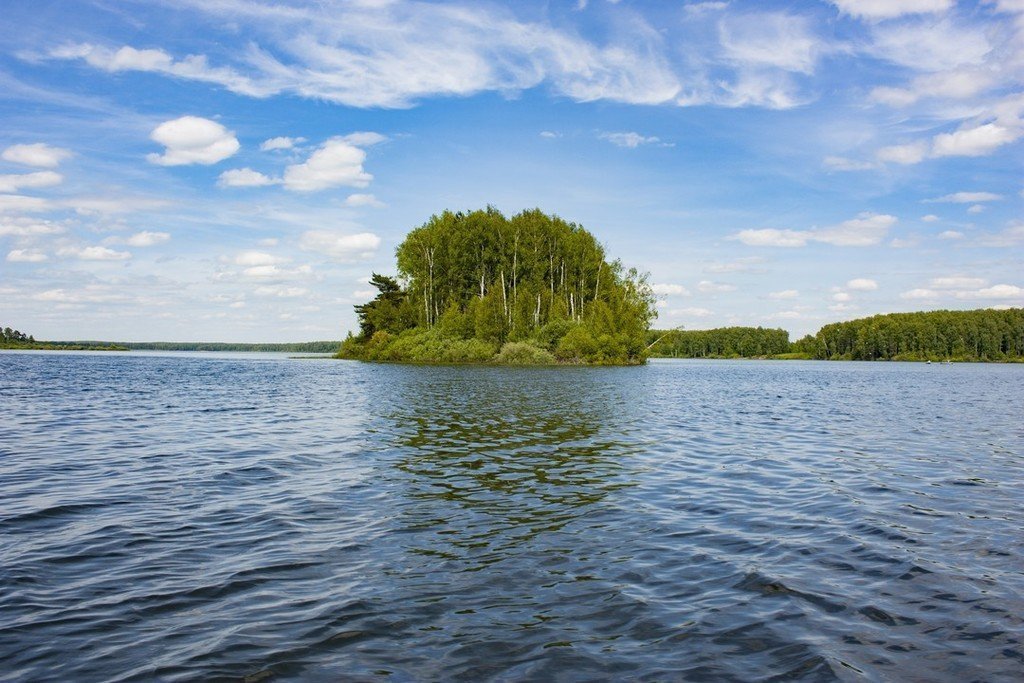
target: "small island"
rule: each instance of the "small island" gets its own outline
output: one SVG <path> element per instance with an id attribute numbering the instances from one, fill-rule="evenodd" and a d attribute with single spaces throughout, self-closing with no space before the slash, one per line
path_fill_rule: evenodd
<path id="1" fill-rule="evenodd" d="M 356 308 L 361 332 L 344 340 L 337 357 L 371 361 L 430 363 L 490 363 L 526 365 L 637 365 L 647 361 L 646 333 L 655 315 L 655 299 L 645 275 L 607 258 L 604 249 L 594 236 L 581 226 L 533 208 L 508 218 L 492 207 L 467 213 L 446 211 L 411 231 L 396 250 L 398 278 L 374 273 L 370 282 L 379 292 L 373 300 Z"/>

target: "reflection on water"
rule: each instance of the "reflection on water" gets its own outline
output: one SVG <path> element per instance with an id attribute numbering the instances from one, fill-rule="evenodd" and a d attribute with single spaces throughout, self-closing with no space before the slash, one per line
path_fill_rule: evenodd
<path id="1" fill-rule="evenodd" d="M 815 680 L 1017 680 L 1024 665 L 1024 540 L 1023 367 L 869 364 L 668 362 L 623 369 L 430 368 L 260 357 L 0 354 L 0 660 L 0 680 L 305 679 L 328 680 L 746 680 L 776 677 Z"/>

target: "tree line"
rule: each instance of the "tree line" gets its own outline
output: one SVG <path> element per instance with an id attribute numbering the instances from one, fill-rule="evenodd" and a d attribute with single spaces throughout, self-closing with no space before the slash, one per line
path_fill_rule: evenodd
<path id="1" fill-rule="evenodd" d="M 655 315 L 654 297 L 644 276 L 609 259 L 597 239 L 581 226 L 533 208 L 507 218 L 493 207 L 469 212 L 442 212 L 411 231 L 396 250 L 398 277 L 374 274 L 370 282 L 379 292 L 371 302 L 356 307 L 361 332 L 344 343 L 340 356 L 366 359 L 449 362 L 496 360 L 500 362 L 639 363 L 646 358 L 645 334 Z"/>
<path id="2" fill-rule="evenodd" d="M 788 332 L 782 329 L 771 329 L 759 327 L 727 327 L 708 330 L 678 330 L 666 332 L 652 330 L 648 336 L 652 355 L 664 357 L 697 358 L 766 357 L 789 353 L 792 350 Z"/>
<path id="3" fill-rule="evenodd" d="M 964 311 L 942 310 L 928 312 L 884 314 L 850 321 L 825 325 L 814 335 L 809 335 L 794 343 L 794 351 L 819 359 L 886 360 L 937 360 L 992 361 L 1024 359 L 1024 308 L 1003 310 L 985 309 Z"/>
<path id="4" fill-rule="evenodd" d="M 691 358 L 776 357 L 833 360 L 923 360 L 1002 361 L 1024 360 L 1024 308 L 1002 310 L 984 309 L 965 311 L 944 310 L 925 312 L 883 314 L 849 321 L 827 324 L 816 333 L 791 343 L 785 330 L 748 327 L 733 327 L 694 331 L 649 331 L 648 339 L 653 356 Z"/>

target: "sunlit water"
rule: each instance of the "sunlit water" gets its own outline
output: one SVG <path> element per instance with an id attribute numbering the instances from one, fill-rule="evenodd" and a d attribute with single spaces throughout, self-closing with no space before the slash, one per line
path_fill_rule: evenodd
<path id="1" fill-rule="evenodd" d="M 377 365 L 267 355 L 2 353 L 0 362 L 0 680 L 191 680 L 760 680 L 775 677 L 823 680 L 1012 681 L 1024 672 L 1024 366 L 763 362 L 655 362 L 643 368 L 519 369 Z"/>

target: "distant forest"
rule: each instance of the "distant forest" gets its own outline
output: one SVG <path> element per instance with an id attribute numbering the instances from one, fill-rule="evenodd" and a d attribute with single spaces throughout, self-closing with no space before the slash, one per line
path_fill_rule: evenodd
<path id="1" fill-rule="evenodd" d="M 307 353 L 336 353 L 342 341 L 312 341 L 295 343 L 231 343 L 209 342 L 116 342 L 117 345 L 133 350 L 185 351 L 284 352 Z M 105 342 L 84 342 L 82 343 L 96 344 Z"/>
<path id="2" fill-rule="evenodd" d="M 791 343 L 786 330 L 748 327 L 734 327 L 695 331 L 648 331 L 648 340 L 654 357 L 713 358 L 769 357 L 832 360 L 945 360 L 968 361 L 1024 361 L 1024 308 L 1004 310 L 941 311 L 886 314 L 826 325 L 816 333 Z"/>

